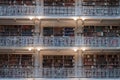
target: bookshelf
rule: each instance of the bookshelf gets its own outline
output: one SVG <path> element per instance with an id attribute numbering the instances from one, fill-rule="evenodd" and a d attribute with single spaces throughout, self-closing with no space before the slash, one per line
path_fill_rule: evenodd
<path id="1" fill-rule="evenodd" d="M 120 35 L 120 27 L 118 26 L 84 26 L 83 29 L 83 34 L 82 32 L 83 36 L 90 37 L 95 37 L 93 36 L 102 37 L 119 37 Z"/>
<path id="2" fill-rule="evenodd" d="M 2 54 L 0 54 L 0 68 L 3 68 L 8 67 L 8 62 L 9 64 L 8 59 L 8 55 Z"/>
<path id="3" fill-rule="evenodd" d="M 63 29 L 65 28 L 60 27 L 58 28 L 57 27 L 53 28 L 54 30 L 53 29 L 54 33 L 54 36 L 63 36 L 64 34 L 63 33 Z"/>
<path id="4" fill-rule="evenodd" d="M 88 54 L 86 55 L 84 55 L 84 59 L 83 62 L 86 69 L 89 68 L 87 69 L 92 68 L 95 66 L 94 55 Z"/>
<path id="5" fill-rule="evenodd" d="M 8 60 L 9 64 L 8 62 L 10 68 L 13 68 L 21 66 L 20 65 L 20 58 L 21 56 L 17 54 L 12 55 L 14 54 L 12 54 L 7 55 L 9 56 Z"/>
<path id="6" fill-rule="evenodd" d="M 71 68 L 75 66 L 74 63 L 74 56 L 64 56 L 64 64 L 63 62 L 64 66 L 64 67 L 69 68 Z"/>
<path id="7" fill-rule="evenodd" d="M 32 36 L 34 32 L 34 27 L 30 25 L 1 25 L 0 28 L 0 36 Z"/>
<path id="8" fill-rule="evenodd" d="M 53 35 L 53 27 L 44 27 L 43 30 L 43 35 L 45 36 L 49 36 Z"/>
<path id="9" fill-rule="evenodd" d="M 107 66 L 110 68 L 116 68 L 120 67 L 120 63 L 118 62 L 120 62 L 119 58 L 120 56 L 118 55 L 107 55 L 107 57 L 106 61 L 108 62 Z M 118 64 L 119 64 L 119 65 L 118 66 Z"/>
<path id="10" fill-rule="evenodd" d="M 0 5 L 35 5 L 35 0 L 0 0 Z"/>
<path id="11" fill-rule="evenodd" d="M 85 6 L 119 6 L 119 0 L 82 0 L 82 5 Z"/>
<path id="12" fill-rule="evenodd" d="M 33 57 L 32 59 L 33 55 L 31 55 L 23 54 L 25 55 L 21 55 L 21 63 L 22 67 L 32 67 L 33 65 Z"/>
<path id="13" fill-rule="evenodd" d="M 72 27 L 44 27 L 43 30 L 43 35 L 46 36 L 74 36 L 74 28 Z"/>
<path id="14" fill-rule="evenodd" d="M 74 56 L 70 55 L 44 55 L 43 58 L 43 68 L 53 68 L 51 67 L 58 68 L 64 68 L 62 67 L 67 68 L 73 68 L 74 66 Z"/>
<path id="15" fill-rule="evenodd" d="M 96 67 L 99 68 L 106 68 L 107 66 L 106 55 L 97 55 L 96 60 L 96 64 L 97 62 Z"/>
<path id="16" fill-rule="evenodd" d="M 74 6 L 75 4 L 75 0 L 44 0 L 44 6 L 63 6 L 61 7 L 66 6 Z"/>
<path id="17" fill-rule="evenodd" d="M 67 28 L 64 28 L 64 35 L 67 36 L 74 36 L 74 28 L 69 28 L 71 27 Z"/>
<path id="18" fill-rule="evenodd" d="M 31 54 L 27 55 L 29 54 L 0 54 L 0 68 L 13 68 L 26 67 L 33 67 L 33 55 Z"/>
<path id="19" fill-rule="evenodd" d="M 83 59 L 83 63 L 85 68 L 87 69 L 96 68 L 101 68 L 99 69 L 104 68 L 120 68 L 120 55 L 119 54 L 115 54 L 109 53 L 111 54 L 84 54 Z"/>

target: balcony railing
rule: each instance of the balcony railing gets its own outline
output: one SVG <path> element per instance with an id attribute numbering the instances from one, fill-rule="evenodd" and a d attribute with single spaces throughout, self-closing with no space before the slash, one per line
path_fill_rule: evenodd
<path id="1" fill-rule="evenodd" d="M 36 6 L 24 6 L 16 5 L 13 5 L 9 6 L 0 6 L 0 16 L 21 16 L 30 15 L 28 16 L 32 15 L 36 15 L 37 14 L 36 11 L 37 13 L 36 8 L 37 10 Z"/>
<path id="2" fill-rule="evenodd" d="M 105 47 L 109 47 L 107 48 L 113 47 L 115 48 L 120 47 L 120 38 L 118 37 L 80 37 L 82 36 L 71 37 L 65 36 L 67 37 L 63 36 L 65 37 L 44 37 L 28 36 L 13 36 L 15 37 L 11 36 L 13 37 L 0 37 L 0 47 L 27 47 L 32 46 L 36 47 L 34 46 L 53 47 L 99 47 L 97 48 Z"/>
<path id="3" fill-rule="evenodd" d="M 87 6 L 67 6 L 61 7 L 63 6 L 59 7 L 61 6 L 34 6 L 36 5 L 32 6 L 18 5 L 12 5 L 8 6 L 6 5 L 2 5 L 4 6 L 0 6 L 0 16 L 79 16 L 77 15 L 84 16 L 119 16 L 120 12 L 120 8 L 119 6 L 115 7 L 111 7 L 99 6 L 96 7 L 92 6 L 93 7 Z"/>
<path id="4" fill-rule="evenodd" d="M 81 68 L 76 70 L 75 68 L 42 68 L 44 69 L 40 68 L 24 68 L 26 67 L 22 68 L 23 67 L 19 68 L 0 68 L 0 78 L 120 78 L 120 71 L 119 67 L 118 69 L 108 69 L 110 68 L 106 69 L 107 68 L 103 69 L 85 69 Z"/>
<path id="5" fill-rule="evenodd" d="M 69 7 L 60 7 L 56 6 L 50 7 L 52 6 L 47 6 L 49 7 L 44 7 L 44 15 L 47 16 L 74 16 L 75 14 L 75 7 L 73 6 L 74 7 L 67 6 Z"/>
<path id="6" fill-rule="evenodd" d="M 82 14 L 86 16 L 118 16 L 120 14 L 120 10 L 119 7 L 103 7 L 105 6 L 101 7 L 93 7 L 95 6 L 91 7 L 84 6 L 82 9 Z"/>
<path id="7" fill-rule="evenodd" d="M 75 37 L 43 37 L 43 45 L 46 46 L 57 46 L 62 47 L 65 46 L 63 47 L 71 46 L 75 46 Z"/>
<path id="8" fill-rule="evenodd" d="M 10 37 L 0 37 L 0 46 L 3 47 L 1 46 L 6 47 L 18 47 L 31 46 L 34 44 L 34 37 L 26 37 L 28 36 L 18 37 L 19 36 L 13 37 L 14 36 Z"/>

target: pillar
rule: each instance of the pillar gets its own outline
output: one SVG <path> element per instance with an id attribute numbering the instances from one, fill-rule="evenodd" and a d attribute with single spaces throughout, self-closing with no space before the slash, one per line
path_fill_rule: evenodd
<path id="1" fill-rule="evenodd" d="M 78 70 L 79 71 L 78 67 L 79 61 L 78 63 L 79 59 L 79 51 L 76 51 L 76 55 L 75 58 L 76 56 L 75 60 L 76 58 L 75 63 L 75 77 L 78 77 L 78 72 L 79 74 Z"/>
<path id="2" fill-rule="evenodd" d="M 36 50 L 34 54 L 34 65 L 35 73 L 34 71 L 35 78 L 39 77 L 40 75 L 40 71 L 41 73 L 40 68 L 40 58 L 39 53 L 40 55 L 39 51 Z"/>
<path id="3" fill-rule="evenodd" d="M 40 37 L 41 33 L 41 29 L 39 28 L 41 28 L 40 23 L 41 25 L 41 20 L 36 19 L 34 22 L 35 26 L 34 35 L 34 45 L 35 47 L 43 45 L 42 44 L 42 38 Z"/>
<path id="4" fill-rule="evenodd" d="M 35 26 L 35 36 L 39 36 L 40 32 L 40 20 L 37 19 L 36 18 L 34 22 Z"/>
<path id="5" fill-rule="evenodd" d="M 75 0 L 75 16 L 80 16 L 81 14 L 81 6 L 80 3 L 81 5 L 81 0 Z"/>
<path id="6" fill-rule="evenodd" d="M 83 53 L 80 49 L 78 52 L 78 66 L 77 64 L 78 70 L 78 77 L 82 77 L 83 71 L 83 56 L 82 58 Z"/>
<path id="7" fill-rule="evenodd" d="M 39 16 L 44 16 L 44 0 L 38 0 L 36 1 L 40 4 L 36 4 L 39 6 Z"/>

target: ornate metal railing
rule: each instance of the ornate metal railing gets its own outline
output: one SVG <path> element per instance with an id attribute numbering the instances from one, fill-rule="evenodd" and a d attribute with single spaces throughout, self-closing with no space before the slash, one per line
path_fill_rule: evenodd
<path id="1" fill-rule="evenodd" d="M 89 16 L 119 16 L 120 12 L 120 8 L 118 7 L 107 7 L 103 6 L 99 7 L 98 5 L 98 7 L 94 6 L 89 7 L 91 6 L 83 6 L 82 9 L 82 15 Z"/>
<path id="2" fill-rule="evenodd" d="M 32 46 L 34 43 L 34 38 L 33 37 L 29 37 L 25 36 L 21 37 L 15 36 L 17 37 L 12 36 L 10 37 L 0 37 L 0 46 L 7 47 L 19 47 L 23 46 L 21 47 L 28 46 Z"/>
<path id="3" fill-rule="evenodd" d="M 0 68 L 0 78 L 32 78 L 34 74 L 34 68 L 28 67 L 30 68 Z"/>
<path id="4" fill-rule="evenodd" d="M 84 69 L 83 72 L 82 76 L 84 77 L 91 78 L 120 78 L 120 75 L 119 77 L 120 73 L 120 69 L 114 68 L 115 69 L 111 69 L 107 68 L 109 69 L 105 68 L 107 69 Z"/>
<path id="5" fill-rule="evenodd" d="M 80 46 L 91 47 L 119 47 L 120 45 L 119 46 L 120 42 L 120 41 L 119 37 L 77 37 L 76 40 L 76 45 Z"/>
<path id="6" fill-rule="evenodd" d="M 5 37 L 0 37 L 0 47 L 27 47 L 32 46 L 30 47 L 35 46 L 33 47 L 37 46 L 50 47 L 99 47 L 97 48 L 104 47 L 113 47 L 117 48 L 115 47 L 120 47 L 120 38 L 118 37 L 80 37 L 82 36 L 71 37 L 65 36 L 67 37 L 63 36 L 65 37 L 45 37 L 29 36 L 15 36 L 7 37 L 3 36 Z"/>
<path id="7" fill-rule="evenodd" d="M 120 69 L 115 68 L 111 69 L 107 68 L 103 69 L 96 69 L 98 68 L 93 69 L 89 69 L 79 68 L 81 69 L 77 68 L 79 69 L 71 68 L 41 68 L 27 67 L 29 68 L 25 67 L 21 68 L 23 67 L 19 68 L 0 68 L 0 78 L 120 78 Z"/>
<path id="8" fill-rule="evenodd" d="M 72 7 L 68 6 L 64 7 L 60 6 L 62 7 L 56 6 L 48 6 L 44 7 L 44 15 L 47 16 L 74 16 L 75 14 L 75 7 L 73 5 Z"/>
<path id="9" fill-rule="evenodd" d="M 0 16 L 119 16 L 120 12 L 120 7 L 118 6 L 114 7 L 98 6 L 67 6 L 61 7 L 63 6 L 59 7 L 61 6 L 40 6 L 38 5 L 34 6 L 36 5 L 32 6 L 18 5 L 4 5 L 0 6 Z"/>
<path id="10" fill-rule="evenodd" d="M 43 37 L 43 45 L 46 46 L 57 46 L 62 47 L 65 46 L 63 47 L 71 46 L 75 46 L 75 37 Z"/>
<path id="11" fill-rule="evenodd" d="M 28 16 L 32 15 L 36 15 L 37 14 L 37 10 L 36 6 L 26 6 L 22 5 L 24 6 L 17 5 L 13 5 L 9 6 L 5 5 L 6 6 L 0 6 L 0 16 L 23 16 L 30 15 Z"/>

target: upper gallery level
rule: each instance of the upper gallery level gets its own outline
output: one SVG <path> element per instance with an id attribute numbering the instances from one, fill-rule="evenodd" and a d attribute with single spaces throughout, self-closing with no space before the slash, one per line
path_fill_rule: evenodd
<path id="1" fill-rule="evenodd" d="M 56 16 L 62 17 L 77 16 L 81 17 L 79 16 L 104 16 L 109 17 L 113 16 L 115 18 L 116 15 L 118 17 L 120 14 L 120 0 L 0 0 L 0 14 L 1 18 L 3 16 L 44 16 L 49 17 L 53 16 L 58 17 Z"/>
<path id="2" fill-rule="evenodd" d="M 92 49 L 119 49 L 120 47 L 120 26 L 86 26 L 82 27 L 81 32 L 77 33 L 76 32 L 75 27 L 69 26 L 55 27 L 57 26 L 50 26 L 40 27 L 42 28 L 40 32 L 42 33 L 40 33 L 36 31 L 34 26 L 32 25 L 1 25 L 0 28 L 0 48 L 25 48 L 30 47 L 34 48 L 38 47 L 45 48 L 64 48 L 75 48 L 73 47 L 83 48 L 81 47 L 85 48 L 85 47 L 89 49 L 89 48 Z M 39 29 L 38 27 L 37 31 Z"/>

